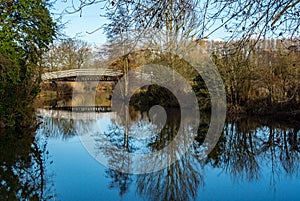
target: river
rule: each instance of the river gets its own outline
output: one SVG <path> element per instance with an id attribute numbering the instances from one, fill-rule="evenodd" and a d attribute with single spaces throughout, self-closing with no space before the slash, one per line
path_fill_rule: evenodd
<path id="1" fill-rule="evenodd" d="M 171 142 L 176 135 L 181 120 L 179 111 L 173 109 L 168 112 L 168 118 L 164 126 L 150 120 L 148 113 L 130 109 L 130 117 L 125 121 L 113 112 L 78 112 L 54 110 L 38 109 L 36 115 L 40 123 L 36 129 L 30 130 L 15 129 L 11 131 L 2 131 L 0 137 L 0 200 L 59 200 L 63 201 L 134 200 L 204 200 L 226 200 L 230 201 L 255 200 L 300 200 L 299 188 L 300 184 L 299 166 L 300 158 L 300 125 L 273 121 L 269 119 L 243 118 L 233 120 L 227 119 L 218 142 L 212 152 L 206 158 L 200 157 L 199 152 L 209 126 L 209 117 L 202 115 L 196 137 L 191 147 L 177 160 L 160 170 L 143 174 L 130 174 L 117 171 L 129 166 L 138 165 L 140 161 L 131 161 L 126 159 L 118 149 L 124 149 L 130 153 L 143 154 L 161 150 Z"/>

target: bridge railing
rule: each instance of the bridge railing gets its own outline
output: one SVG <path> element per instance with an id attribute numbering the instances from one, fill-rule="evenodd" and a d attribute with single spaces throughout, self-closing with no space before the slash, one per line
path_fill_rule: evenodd
<path id="1" fill-rule="evenodd" d="M 47 80 L 63 78 L 69 77 L 84 76 L 100 76 L 98 75 L 105 76 L 119 76 L 123 74 L 121 70 L 105 69 L 72 69 L 70 70 L 65 70 L 53 72 L 50 72 L 42 74 L 42 80 Z"/>

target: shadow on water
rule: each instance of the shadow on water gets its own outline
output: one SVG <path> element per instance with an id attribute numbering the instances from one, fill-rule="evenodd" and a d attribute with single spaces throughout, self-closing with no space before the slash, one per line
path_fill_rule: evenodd
<path id="1" fill-rule="evenodd" d="M 13 129 L 7 130 L 0 130 L 0 200 L 48 200 L 52 198 L 52 190 L 49 184 L 49 176 L 46 171 L 46 162 L 48 154 L 46 149 L 46 142 L 34 136 L 34 130 L 30 129 L 21 130 L 17 128 Z"/>

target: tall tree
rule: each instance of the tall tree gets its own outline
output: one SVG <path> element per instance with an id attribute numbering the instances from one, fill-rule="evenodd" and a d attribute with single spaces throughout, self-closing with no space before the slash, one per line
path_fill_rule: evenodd
<path id="1" fill-rule="evenodd" d="M 207 0 L 203 1 L 195 0 L 134 0 L 129 0 L 125 1 L 121 0 L 68 0 L 73 3 L 73 8 L 72 12 L 79 12 L 87 6 L 98 4 L 104 5 L 110 21 L 112 18 L 119 19 L 119 21 L 114 21 L 109 25 L 113 26 L 115 31 L 124 30 L 120 27 L 124 25 L 124 20 L 126 20 L 126 27 L 141 31 L 153 28 L 159 28 L 176 29 L 180 27 L 184 29 L 188 28 L 188 24 L 192 25 L 195 35 L 198 39 L 202 39 L 210 35 L 219 29 L 224 28 L 228 31 L 229 38 L 234 39 L 237 37 L 245 39 L 255 36 L 260 37 L 269 35 L 297 37 L 299 34 L 299 16 L 300 0 L 285 0 L 263 1 L 255 1 L 233 0 L 229 1 L 219 0 Z M 127 12 L 118 12 L 122 10 Z M 127 17 L 124 18 L 125 13 Z"/>
<path id="2" fill-rule="evenodd" d="M 37 63 L 40 56 L 40 51 L 45 50 L 55 37 L 56 25 L 52 18 L 48 9 L 50 5 L 49 0 L 40 0 L 36 1 L 32 0 L 26 0 L 22 1 L 16 0 L 0 0 L 0 11 L 1 14 L 0 19 L 0 54 L 4 55 L 5 57 L 13 60 L 18 63 L 27 62 Z"/>
<path id="3" fill-rule="evenodd" d="M 0 121 L 2 125 L 14 125 L 17 123 L 24 122 L 25 115 L 28 115 L 26 108 L 32 101 L 38 91 L 39 75 L 41 71 L 39 64 L 41 57 L 41 53 L 46 50 L 48 46 L 53 40 L 55 36 L 57 28 L 56 24 L 52 18 L 48 9 L 50 5 L 49 0 L 10 0 L 0 0 L 0 69 L 1 73 L 0 88 Z"/>
<path id="4" fill-rule="evenodd" d="M 91 61 L 90 57 L 92 56 L 92 51 L 90 47 L 87 42 L 80 40 L 69 38 L 65 39 L 63 39 L 60 43 L 56 45 L 52 45 L 49 50 L 43 54 L 43 64 L 48 70 L 53 71 L 51 70 L 72 69 L 80 69 L 80 68 L 88 66 Z"/>
<path id="5" fill-rule="evenodd" d="M 293 38 L 297 38 L 299 34 L 299 18 L 300 0 L 285 0 L 263 1 L 252 1 L 234 0 L 230 1 L 214 0 L 210 2 L 210 6 L 216 8 L 208 12 L 207 19 L 212 19 L 219 22 L 220 25 L 216 28 L 224 27 L 228 32 L 229 39 L 238 39 L 236 38 L 247 40 L 255 35 L 255 38 L 268 37 L 274 36 L 275 37 L 279 37 L 283 36 Z"/>
<path id="6" fill-rule="evenodd" d="M 196 23 L 197 16 L 202 14 L 197 9 L 198 1 L 192 0 L 169 0 L 157 1 L 141 0 L 136 2 L 134 1 L 119 1 L 110 7 L 107 8 L 107 15 L 110 22 L 108 25 L 107 33 L 119 33 L 123 31 L 137 30 L 141 32 L 145 31 L 154 30 L 164 30 L 167 34 L 169 38 L 178 34 L 184 34 L 188 35 L 193 32 L 194 34 L 197 30 Z"/>

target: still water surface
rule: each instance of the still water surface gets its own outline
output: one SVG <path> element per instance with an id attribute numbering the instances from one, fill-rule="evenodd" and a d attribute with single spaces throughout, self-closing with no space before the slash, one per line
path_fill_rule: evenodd
<path id="1" fill-rule="evenodd" d="M 300 184 L 299 166 L 300 158 L 300 125 L 280 123 L 266 120 L 240 119 L 235 121 L 227 120 L 223 132 L 217 145 L 207 158 L 201 160 L 197 154 L 209 124 L 209 118 L 202 118 L 194 146 L 181 159 L 161 171 L 145 174 L 124 174 L 103 165 L 96 160 L 90 153 L 96 150 L 106 158 L 108 162 L 118 166 L 127 162 L 121 160 L 117 154 L 105 152 L 107 147 L 97 138 L 97 134 L 105 135 L 115 146 L 124 147 L 131 153 L 144 153 L 161 149 L 175 136 L 180 120 L 179 111 L 171 111 L 166 125 L 160 129 L 160 133 L 155 135 L 159 126 L 150 122 L 147 113 L 132 110 L 130 114 L 131 119 L 125 122 L 121 120 L 113 112 L 103 113 L 73 113 L 65 111 L 53 111 L 41 109 L 37 111 L 37 117 L 41 123 L 35 131 L 14 130 L 14 138 L 8 130 L 0 134 L 0 200 L 59 200 L 63 201 L 134 200 L 197 200 L 201 201 L 220 200 L 236 201 L 249 200 L 300 200 L 299 188 Z M 19 137 L 18 133 L 33 132 L 31 137 Z M 83 140 L 82 134 L 86 134 L 96 137 Z M 146 134 L 148 139 L 136 138 L 141 133 Z"/>

